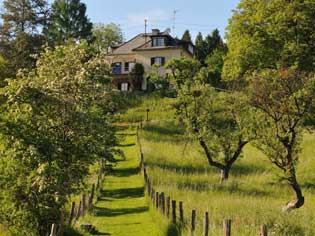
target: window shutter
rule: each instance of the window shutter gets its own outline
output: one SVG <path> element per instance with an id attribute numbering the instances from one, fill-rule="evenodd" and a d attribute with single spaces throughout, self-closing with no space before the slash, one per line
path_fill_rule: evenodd
<path id="1" fill-rule="evenodd" d="M 151 66 L 155 64 L 155 58 L 151 58 Z"/>
<path id="2" fill-rule="evenodd" d="M 165 63 L 165 57 L 163 57 L 161 58 L 162 64 L 163 67 Z"/>

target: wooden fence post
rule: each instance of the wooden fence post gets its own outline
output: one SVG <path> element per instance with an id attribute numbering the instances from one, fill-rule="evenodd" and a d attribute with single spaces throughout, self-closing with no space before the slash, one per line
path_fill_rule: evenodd
<path id="1" fill-rule="evenodd" d="M 79 218 L 81 214 L 82 202 L 83 201 L 80 201 L 78 207 L 76 217 L 77 220 Z"/>
<path id="2" fill-rule="evenodd" d="M 64 234 L 64 223 L 65 217 L 64 216 L 64 212 L 65 211 L 61 210 L 60 219 L 60 223 L 59 236 L 63 236 Z"/>
<path id="3" fill-rule="evenodd" d="M 56 236 L 56 224 L 52 224 L 51 229 L 51 231 L 50 236 Z"/>
<path id="4" fill-rule="evenodd" d="M 95 193 L 95 185 L 93 182 L 91 192 L 91 201 L 92 199 L 91 203 L 92 205 Z"/>
<path id="5" fill-rule="evenodd" d="M 100 176 L 98 175 L 97 179 L 96 190 L 100 189 L 99 188 L 100 182 Z"/>
<path id="6" fill-rule="evenodd" d="M 209 213 L 207 212 L 205 212 L 204 225 L 204 236 L 208 236 L 209 234 Z"/>
<path id="7" fill-rule="evenodd" d="M 160 195 L 160 205 L 161 211 L 164 215 L 165 213 L 165 196 L 163 191 Z"/>
<path id="8" fill-rule="evenodd" d="M 148 177 L 147 185 L 148 185 L 147 189 L 148 193 L 149 198 L 150 197 L 151 191 L 151 183 L 149 178 Z"/>
<path id="9" fill-rule="evenodd" d="M 69 218 L 69 225 L 71 226 L 73 218 L 74 218 L 75 206 L 75 202 L 72 202 L 70 213 Z"/>
<path id="10" fill-rule="evenodd" d="M 166 202 L 166 215 L 168 219 L 170 216 L 170 198 L 168 195 Z"/>
<path id="11" fill-rule="evenodd" d="M 143 168 L 144 176 L 145 184 L 147 184 L 147 173 L 146 168 Z"/>
<path id="12" fill-rule="evenodd" d="M 144 156 L 142 152 L 140 152 L 140 168 L 143 169 L 144 161 Z"/>
<path id="13" fill-rule="evenodd" d="M 89 210 L 91 208 L 93 200 L 92 199 L 92 194 L 91 192 L 88 196 L 87 206 L 87 210 Z"/>
<path id="14" fill-rule="evenodd" d="M 179 203 L 179 207 L 180 219 L 180 223 L 183 224 L 184 224 L 184 216 L 183 203 L 181 200 Z"/>
<path id="15" fill-rule="evenodd" d="M 172 221 L 175 225 L 176 221 L 176 201 L 174 200 L 172 200 Z"/>
<path id="16" fill-rule="evenodd" d="M 262 225 L 261 228 L 261 234 L 259 235 L 264 236 L 268 236 L 267 226 L 266 225 Z"/>
<path id="17" fill-rule="evenodd" d="M 156 209 L 160 208 L 159 207 L 159 192 L 156 192 L 155 201 Z"/>
<path id="18" fill-rule="evenodd" d="M 231 219 L 225 219 L 223 223 L 223 228 L 224 236 L 231 236 L 231 221 L 232 223 Z"/>
<path id="19" fill-rule="evenodd" d="M 152 188 L 151 193 L 151 199 L 153 206 L 155 203 L 155 192 L 154 188 Z"/>
<path id="20" fill-rule="evenodd" d="M 84 194 L 82 194 L 82 200 L 81 198 L 82 203 L 81 208 L 82 210 L 81 211 L 83 217 L 85 215 L 86 205 L 86 195 Z"/>
<path id="21" fill-rule="evenodd" d="M 191 221 L 191 236 L 195 236 L 196 219 L 196 210 L 192 210 Z"/>

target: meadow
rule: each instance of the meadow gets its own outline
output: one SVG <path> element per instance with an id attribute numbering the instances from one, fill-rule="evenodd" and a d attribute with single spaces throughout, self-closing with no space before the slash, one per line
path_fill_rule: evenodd
<path id="1" fill-rule="evenodd" d="M 201 149 L 197 144 L 187 138 L 182 127 L 174 117 L 175 112 L 173 105 L 176 100 L 171 98 L 161 98 L 154 97 L 142 97 L 142 103 L 128 110 L 124 116 L 125 122 L 132 122 L 144 120 L 146 116 L 146 109 L 150 109 L 149 116 L 149 122 L 144 122 L 140 134 L 145 160 L 150 178 L 156 191 L 165 193 L 173 199 L 184 202 L 184 211 L 187 227 L 183 232 L 185 236 L 189 230 L 189 221 L 192 209 L 197 210 L 197 235 L 201 235 L 204 211 L 208 211 L 210 216 L 210 235 L 222 235 L 222 219 L 227 218 L 232 218 L 232 235 L 250 236 L 259 235 L 259 229 L 262 224 L 267 224 L 269 231 L 269 235 L 280 236 L 315 236 L 315 176 L 314 172 L 315 164 L 313 160 L 315 153 L 314 147 L 315 143 L 315 136 L 309 133 L 305 133 L 300 161 L 298 165 L 298 179 L 302 187 L 305 198 L 305 205 L 300 209 L 290 212 L 283 212 L 282 208 L 286 203 L 294 198 L 294 194 L 286 183 L 281 178 L 281 171 L 273 166 L 265 156 L 250 144 L 246 147 L 242 157 L 232 168 L 230 179 L 225 183 L 220 183 L 219 170 L 209 166 Z"/>

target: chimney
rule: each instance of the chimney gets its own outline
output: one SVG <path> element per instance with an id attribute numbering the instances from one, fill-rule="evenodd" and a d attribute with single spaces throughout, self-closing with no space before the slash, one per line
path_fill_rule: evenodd
<path id="1" fill-rule="evenodd" d="M 159 35 L 160 31 L 159 29 L 152 29 L 152 35 Z"/>

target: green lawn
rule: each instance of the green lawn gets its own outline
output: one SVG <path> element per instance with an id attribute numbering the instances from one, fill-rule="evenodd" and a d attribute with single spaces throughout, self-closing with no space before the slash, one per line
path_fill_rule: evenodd
<path id="1" fill-rule="evenodd" d="M 139 151 L 136 145 L 136 132 L 135 128 L 122 127 L 123 130 L 118 134 L 123 140 L 119 147 L 124 151 L 127 160 L 120 160 L 111 173 L 105 176 L 104 182 L 99 201 L 95 205 L 94 211 L 91 215 L 87 215 L 85 218 L 80 220 L 79 224 L 84 223 L 89 223 L 95 226 L 99 235 L 124 236 L 134 235 L 141 236 L 163 236 L 165 231 L 164 226 L 160 224 L 160 217 L 155 217 L 156 213 L 150 210 L 145 196 L 143 176 L 139 171 Z"/>

